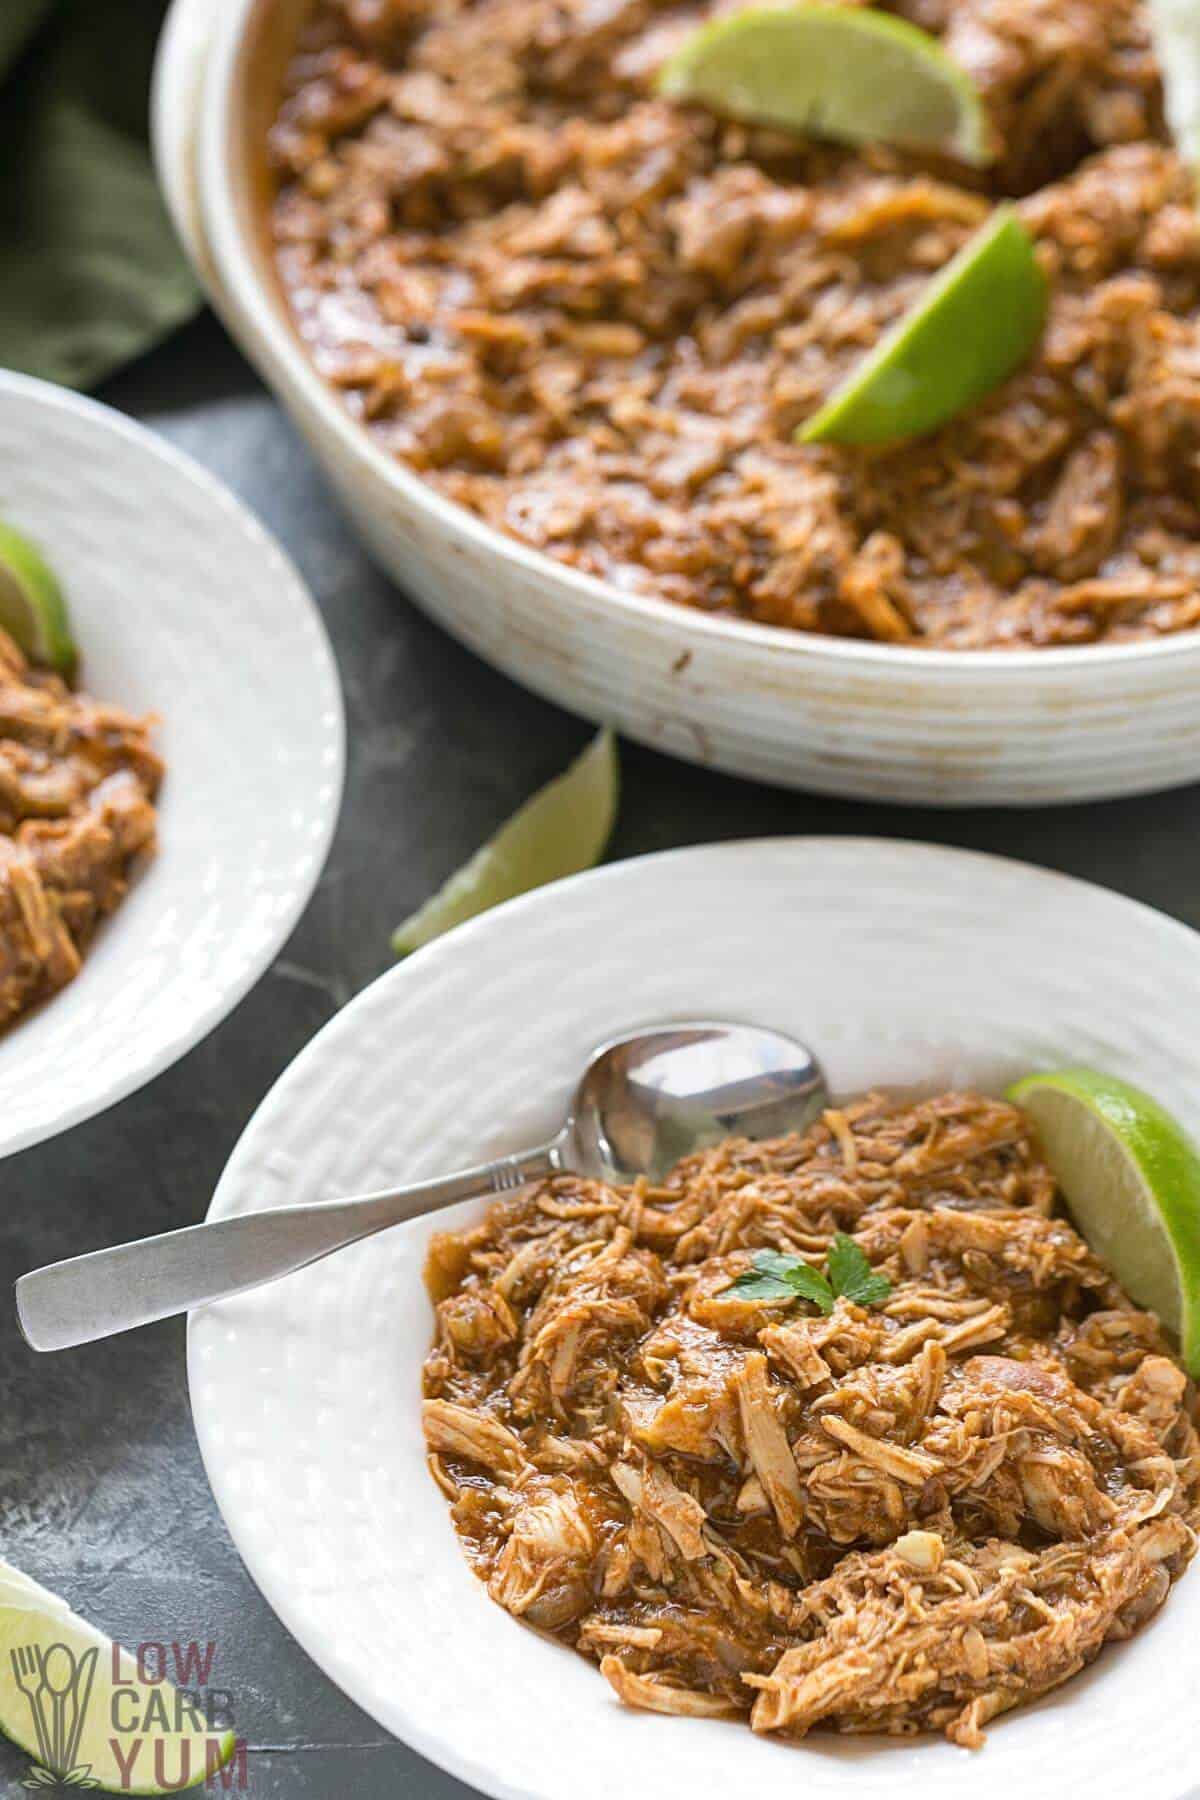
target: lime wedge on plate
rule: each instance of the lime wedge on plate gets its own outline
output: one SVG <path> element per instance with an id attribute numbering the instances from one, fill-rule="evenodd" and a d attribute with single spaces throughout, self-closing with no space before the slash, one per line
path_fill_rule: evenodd
<path id="1" fill-rule="evenodd" d="M 37 546 L 11 527 L 0 522 L 0 627 L 9 633 L 23 653 L 34 663 L 50 666 L 69 678 L 78 659 L 60 586 Z"/>
<path id="2" fill-rule="evenodd" d="M 1010 1089 L 1007 1097 L 1030 1117 L 1076 1224 L 1092 1249 L 1136 1303 L 1153 1311 L 1181 1343 L 1184 1362 L 1192 1374 L 1200 1374 L 1200 1155 L 1180 1125 L 1145 1093 L 1113 1077 L 1077 1068 L 1026 1077 Z"/>
<path id="3" fill-rule="evenodd" d="M 1031 238 L 1011 207 L 1002 205 L 930 283 L 918 303 L 889 330 L 797 434 L 798 441 L 877 446 L 914 438 L 935 430 L 1000 384 L 1028 356 L 1043 326 L 1046 306 L 1046 287 Z"/>
<path id="4" fill-rule="evenodd" d="M 833 5 L 751 8 L 698 27 L 659 73 L 659 92 L 669 99 L 706 105 L 717 113 L 795 133 L 853 144 L 876 142 L 945 154 L 978 166 L 991 160 L 990 134 L 980 95 L 971 80 L 929 33 L 883 12 Z"/>
<path id="5" fill-rule="evenodd" d="M 535 793 L 437 894 L 397 929 L 391 942 L 397 955 L 409 953 L 459 924 L 513 897 L 596 864 L 606 845 L 616 818 L 620 774 L 613 733 L 604 729 L 566 771 Z"/>
<path id="6" fill-rule="evenodd" d="M 135 1658 L 73 1613 L 59 1597 L 0 1562 L 0 1729 L 32 1758 L 36 1766 L 66 1779 L 74 1772 L 76 1785 L 88 1784 L 118 1794 L 154 1795 L 200 1784 L 230 1759 L 235 1747 L 234 1733 L 207 1727 L 190 1702 L 165 1680 L 149 1684 L 139 1680 Z"/>

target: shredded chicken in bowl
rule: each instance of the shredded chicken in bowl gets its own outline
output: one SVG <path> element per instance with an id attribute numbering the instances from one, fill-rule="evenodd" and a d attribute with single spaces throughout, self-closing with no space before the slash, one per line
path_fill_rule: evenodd
<path id="1" fill-rule="evenodd" d="M 0 1029 L 74 980 L 100 922 L 117 909 L 127 892 L 135 859 L 154 851 L 157 826 L 155 802 L 163 776 L 163 763 L 151 743 L 153 721 L 141 719 L 68 687 L 56 673 L 31 667 L 12 639 L 0 630 Z"/>
<path id="2" fill-rule="evenodd" d="M 934 33 L 982 98 L 1001 157 L 985 174 L 873 147 L 840 149 L 674 105 L 654 92 L 657 71 L 717 0 L 317 0 L 299 37 L 267 148 L 275 183 L 268 228 L 281 285 L 305 348 L 377 444 L 491 526 L 615 587 L 777 627 L 919 647 L 999 650 L 1149 639 L 1200 625 L 1200 224 L 1188 166 L 1165 142 L 1159 75 L 1146 0 L 888 0 L 882 9 Z M 877 452 L 792 439 L 1005 196 L 1015 196 L 1052 286 L 1047 330 L 1027 365 L 987 399 L 930 436 Z"/>
<path id="3" fill-rule="evenodd" d="M 625 1703 L 671 1714 L 745 1717 L 755 1730 L 800 1737 L 816 1726 L 900 1735 L 933 1730 L 974 1748 L 991 1718 L 1071 1678 L 1110 1641 L 1129 1636 L 1158 1608 L 1195 1551 L 1200 1520 L 1200 1453 L 1193 1391 L 1153 1316 L 1137 1310 L 1055 1207 L 1056 1187 L 1018 1110 L 975 1094 L 951 1094 L 909 1105 L 872 1095 L 798 1136 L 762 1145 L 734 1140 L 684 1161 L 661 1189 L 555 1177 L 496 1203 L 480 1226 L 434 1239 L 428 1270 L 438 1335 L 423 1372 L 429 1460 L 471 1563 L 501 1606 L 594 1660 Z M 764 1248 L 819 1264 L 838 1233 L 847 1233 L 891 1289 L 873 1305 L 838 1297 L 827 1317 L 799 1300 L 757 1299 L 737 1282 Z"/>

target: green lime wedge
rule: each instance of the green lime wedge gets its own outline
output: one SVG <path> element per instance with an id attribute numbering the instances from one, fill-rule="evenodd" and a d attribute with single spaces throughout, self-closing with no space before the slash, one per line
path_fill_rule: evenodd
<path id="1" fill-rule="evenodd" d="M 1003 204 L 931 282 L 918 303 L 887 332 L 797 434 L 798 441 L 861 445 L 889 444 L 918 437 L 938 428 L 996 387 L 1026 359 L 1044 324 L 1047 291 L 1032 240 L 1011 207 Z"/>
<path id="2" fill-rule="evenodd" d="M 946 154 L 978 166 L 990 161 L 993 155 L 987 119 L 979 93 L 968 76 L 927 32 L 889 14 L 835 4 L 752 8 L 707 23 L 692 33 L 659 73 L 658 90 L 669 99 L 704 105 L 721 114 L 799 134 L 855 144 L 874 142 Z"/>
<path id="3" fill-rule="evenodd" d="M 594 866 L 603 852 L 616 818 L 619 788 L 619 765 L 613 733 L 603 729 L 564 773 L 539 789 L 457 873 L 423 906 L 396 929 L 391 942 L 397 955 L 407 954 L 485 910 L 549 882 Z"/>
<path id="4" fill-rule="evenodd" d="M 78 658 L 60 585 L 36 545 L 11 527 L 0 522 L 0 625 L 31 661 L 56 669 L 68 678 L 73 672 Z"/>
<path id="5" fill-rule="evenodd" d="M 135 1658 L 73 1613 L 61 1599 L 6 1565 L 0 1566 L 0 1729 L 32 1758 L 36 1766 L 80 1786 L 84 1777 L 106 1792 L 131 1795 L 158 1795 L 203 1783 L 230 1759 L 237 1745 L 233 1733 L 208 1727 L 188 1699 L 165 1680 L 146 1683 L 139 1678 Z"/>
<path id="6" fill-rule="evenodd" d="M 32 1579 L 10 1565 L 0 1562 L 0 1607 L 27 1607 L 34 1603 L 42 1605 L 63 1615 L 69 1615 L 70 1609 L 65 1601 L 42 1587 Z"/>
<path id="7" fill-rule="evenodd" d="M 1200 1374 L 1200 1154 L 1179 1124 L 1145 1093 L 1113 1077 L 1078 1067 L 1026 1077 L 1010 1089 L 1007 1097 L 1029 1115 L 1073 1217 L 1085 1239 L 1134 1301 L 1153 1311 L 1181 1343 L 1184 1363 L 1192 1374 Z"/>

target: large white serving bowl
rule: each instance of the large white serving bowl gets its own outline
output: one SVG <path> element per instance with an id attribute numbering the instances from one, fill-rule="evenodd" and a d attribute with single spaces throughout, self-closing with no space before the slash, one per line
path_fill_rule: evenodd
<path id="1" fill-rule="evenodd" d="M 155 740 L 168 765 L 159 805 L 159 851 L 137 872 L 127 899 L 101 928 L 74 982 L 0 1034 L 0 1156 L 19 1150 L 101 1111 L 170 1065 L 223 1018 L 256 980 L 293 929 L 320 873 L 338 815 L 343 775 L 343 715 L 336 669 L 319 614 L 298 573 L 250 513 L 220 484 L 180 453 L 110 409 L 37 380 L 0 372 L 0 516 L 38 540 L 64 584 L 81 653 L 81 685 L 96 698 L 159 719 Z"/>
<path id="2" fill-rule="evenodd" d="M 265 1099 L 232 1156 L 211 1208 L 210 1218 L 387 1187 L 541 1141 L 556 1125 L 592 1047 L 628 1027 L 694 1016 L 749 1020 L 797 1035 L 817 1051 L 838 1096 L 878 1083 L 937 1088 L 971 1082 L 995 1093 L 1021 1072 L 1071 1061 L 1109 1069 L 1146 1087 L 1200 1133 L 1195 1020 L 1200 1014 L 1200 936 L 1110 892 L 1013 862 L 903 842 L 813 838 L 704 847 L 623 862 L 538 891 L 455 931 L 376 981 L 319 1034 Z M 1194 1800 L 1200 1775 L 1200 1711 L 1195 1704 L 1200 1628 L 1200 1571 L 1189 1572 L 1150 1626 L 1044 1702 L 997 1721 L 977 1756 L 938 1740 L 897 1742 L 816 1735 L 800 1748 L 754 1737 L 742 1726 L 625 1711 L 594 1667 L 518 1623 L 491 1602 L 463 1559 L 443 1496 L 427 1471 L 419 1415 L 421 1363 L 433 1336 L 421 1265 L 432 1230 L 479 1216 L 472 1202 L 362 1243 L 277 1284 L 193 1314 L 188 1370 L 199 1441 L 218 1502 L 250 1571 L 287 1626 L 328 1674 L 388 1729 L 475 1787 L 508 1800 L 660 1800 L 669 1794 L 767 1800 L 794 1794 L 846 1800 L 1055 1800 L 1079 1794 L 1094 1800 Z"/>
<path id="3" fill-rule="evenodd" d="M 290 325 L 263 239 L 262 139 L 283 57 L 308 0 L 175 0 L 159 55 L 154 106 L 157 165 L 173 214 L 210 294 L 236 338 L 290 411 L 376 554 L 420 606 L 483 657 L 532 689 L 656 748 L 737 773 L 838 795 L 949 805 L 1077 800 L 1152 790 L 1200 778 L 1200 632 L 1134 645 L 1005 653 L 921 651 L 807 635 L 715 617 L 626 592 L 575 571 L 489 528 L 379 449 L 314 370 Z"/>

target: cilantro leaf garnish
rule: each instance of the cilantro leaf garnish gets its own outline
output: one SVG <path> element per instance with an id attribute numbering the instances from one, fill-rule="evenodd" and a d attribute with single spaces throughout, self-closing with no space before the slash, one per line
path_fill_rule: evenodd
<path id="1" fill-rule="evenodd" d="M 804 1299 L 814 1303 L 824 1315 L 831 1313 L 834 1305 L 834 1294 L 826 1278 L 817 1270 L 800 1258 L 768 1250 L 760 1250 L 754 1256 L 752 1268 L 737 1277 L 732 1285 L 748 1299 Z"/>
<path id="2" fill-rule="evenodd" d="M 730 1285 L 748 1300 L 807 1300 L 826 1315 L 831 1314 L 836 1297 L 843 1296 L 864 1307 L 883 1303 L 893 1290 L 889 1279 L 873 1271 L 864 1253 L 848 1235 L 838 1233 L 828 1254 L 825 1274 L 798 1256 L 767 1250 L 756 1251 L 751 1268 L 739 1275 Z"/>
<path id="3" fill-rule="evenodd" d="M 880 1304 L 890 1296 L 893 1286 L 888 1278 L 874 1272 L 865 1254 L 852 1238 L 843 1233 L 837 1233 L 827 1257 L 827 1266 L 830 1282 L 835 1294 L 843 1296 L 864 1307 Z"/>

